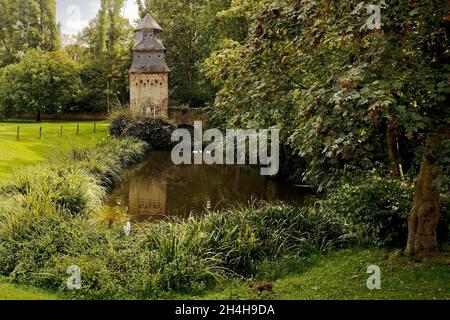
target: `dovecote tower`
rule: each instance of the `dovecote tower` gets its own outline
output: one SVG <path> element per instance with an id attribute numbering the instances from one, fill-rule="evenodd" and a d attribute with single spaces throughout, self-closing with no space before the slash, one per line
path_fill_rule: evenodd
<path id="1" fill-rule="evenodd" d="M 135 30 L 136 36 L 136 43 L 133 49 L 133 59 L 132 66 L 129 72 L 130 80 L 130 108 L 133 113 L 142 114 L 150 117 L 161 118 L 168 118 L 168 101 L 169 89 L 168 82 L 169 69 L 166 62 L 165 53 L 166 49 L 162 43 L 160 37 L 162 29 L 149 12 Z"/>

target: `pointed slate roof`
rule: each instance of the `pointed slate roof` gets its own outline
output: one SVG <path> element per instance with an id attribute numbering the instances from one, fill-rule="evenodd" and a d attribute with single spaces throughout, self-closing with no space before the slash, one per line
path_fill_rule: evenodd
<path id="1" fill-rule="evenodd" d="M 154 29 L 162 31 L 163 30 L 160 25 L 159 25 L 151 14 L 152 13 L 147 13 L 147 14 L 139 25 L 136 27 L 135 31 L 140 31 L 148 29 Z"/>

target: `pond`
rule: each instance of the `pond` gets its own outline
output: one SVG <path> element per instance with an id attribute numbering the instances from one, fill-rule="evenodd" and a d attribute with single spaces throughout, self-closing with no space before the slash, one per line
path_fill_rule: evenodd
<path id="1" fill-rule="evenodd" d="M 231 165 L 174 165 L 171 160 L 170 152 L 161 152 L 153 151 L 147 159 L 129 172 L 125 180 L 114 189 L 108 201 L 109 218 L 125 213 L 133 221 L 140 222 L 164 219 L 169 216 L 186 217 L 192 214 L 196 215 L 201 214 L 207 209 L 222 209 L 241 204 L 246 204 L 254 200 L 262 200 L 270 202 L 282 201 L 287 203 L 296 204 L 304 203 L 312 196 L 312 192 L 307 188 L 290 184 L 260 175 L 259 169 L 247 166 Z"/>

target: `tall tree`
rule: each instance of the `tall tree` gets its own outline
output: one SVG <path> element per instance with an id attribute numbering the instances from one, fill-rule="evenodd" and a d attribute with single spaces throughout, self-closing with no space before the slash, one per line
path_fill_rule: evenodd
<path id="1" fill-rule="evenodd" d="M 60 28 L 56 21 L 56 0 L 25 0 L 21 1 L 5 0 L 0 0 L 0 67 L 12 63 L 17 62 L 23 54 L 32 49 L 40 49 L 46 51 L 53 51 L 60 48 Z"/>
<path id="2" fill-rule="evenodd" d="M 398 145 L 408 139 L 411 153 L 418 155 L 413 163 L 421 162 L 409 224 L 409 236 L 407 252 L 416 255 L 427 255 L 437 251 L 436 229 L 440 213 L 439 190 L 448 190 L 450 141 L 448 136 L 449 116 L 449 57 L 448 53 L 449 5 L 447 1 L 401 1 L 388 5 L 380 3 L 382 28 L 368 28 L 367 23 L 371 22 L 365 5 L 358 0 L 341 2 L 281 0 L 266 6 L 255 17 L 249 38 L 243 44 L 229 41 L 208 59 L 205 66 L 208 75 L 220 88 L 215 104 L 215 117 L 221 125 L 244 127 L 264 127 L 277 126 L 281 129 L 283 141 L 309 160 L 309 168 L 304 178 L 327 187 L 337 178 L 345 167 L 372 169 L 385 162 L 395 175 L 400 161 Z M 418 169 L 412 165 L 412 172 Z"/>
<path id="3" fill-rule="evenodd" d="M 81 82 L 79 76 L 79 67 L 75 62 L 65 55 L 60 52 L 53 52 L 47 53 L 40 50 L 32 50 L 25 55 L 19 63 L 9 65 L 1 69 L 0 80 L 0 114 L 3 116 L 13 116 L 17 114 L 35 114 L 37 121 L 40 121 L 41 113 L 49 113 L 53 114 L 65 112 L 71 104 L 76 103 L 80 92 Z"/>
<path id="4" fill-rule="evenodd" d="M 82 101 L 77 110 L 96 112 L 103 111 L 110 111 L 113 107 L 126 104 L 128 100 L 128 71 L 131 65 L 131 48 L 133 44 L 133 33 L 129 21 L 122 16 L 124 0 L 102 0 L 100 8 L 95 18 L 90 21 L 88 26 L 78 35 L 76 43 L 66 47 L 65 52 L 77 59 L 82 64 L 81 75 L 85 88 Z"/>

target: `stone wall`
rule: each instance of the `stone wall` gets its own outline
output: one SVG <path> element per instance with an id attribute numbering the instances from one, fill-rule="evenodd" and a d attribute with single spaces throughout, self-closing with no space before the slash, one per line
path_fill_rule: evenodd
<path id="1" fill-rule="evenodd" d="M 130 74 L 130 107 L 132 111 L 138 114 L 143 114 L 149 116 L 155 116 L 158 118 L 168 118 L 168 97 L 169 93 L 168 82 L 168 73 L 154 74 L 141 73 L 143 74 Z"/>
<path id="2" fill-rule="evenodd" d="M 182 125 L 186 125 L 193 126 L 195 121 L 203 121 L 203 125 L 206 125 L 207 121 L 207 112 L 211 109 L 205 108 L 169 108 L 169 119 L 173 124 L 177 126 Z"/>

